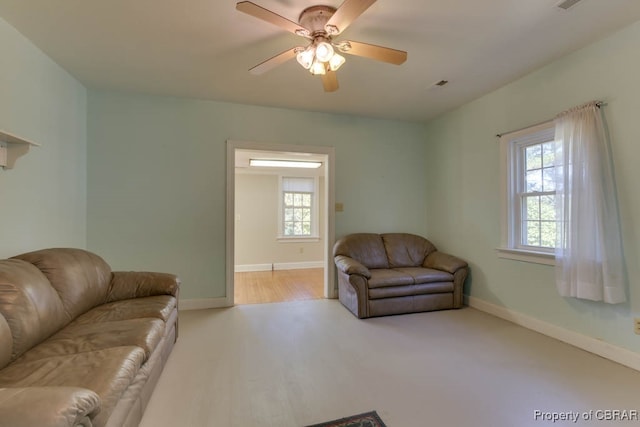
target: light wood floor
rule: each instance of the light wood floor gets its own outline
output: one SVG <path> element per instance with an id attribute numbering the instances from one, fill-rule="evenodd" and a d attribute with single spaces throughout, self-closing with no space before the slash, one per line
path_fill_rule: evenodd
<path id="1" fill-rule="evenodd" d="M 639 410 L 640 373 L 584 351 L 471 308 L 358 320 L 335 300 L 323 299 L 269 304 L 240 305 L 230 308 L 180 312 L 180 334 L 144 414 L 140 427 L 301 427 L 375 409 L 388 427 L 610 427 L 638 425 L 638 421 L 545 421 L 535 418 L 536 410 L 547 412 L 585 412 L 611 409 Z"/>
<path id="2" fill-rule="evenodd" d="M 253 304 L 304 300 L 324 298 L 324 269 L 320 268 L 307 269 L 283 270 L 234 273 L 234 298 L 235 304 Z"/>

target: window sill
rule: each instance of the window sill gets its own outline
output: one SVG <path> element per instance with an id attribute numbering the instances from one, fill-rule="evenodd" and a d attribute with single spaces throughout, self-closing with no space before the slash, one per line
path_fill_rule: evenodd
<path id="1" fill-rule="evenodd" d="M 320 237 L 314 236 L 302 236 L 298 237 L 286 236 L 278 236 L 277 239 L 278 242 L 287 243 L 313 243 L 318 242 L 320 241 Z"/>
<path id="2" fill-rule="evenodd" d="M 555 255 L 543 252 L 530 251 L 521 249 L 503 248 L 497 248 L 498 257 L 508 259 L 526 262 L 548 265 L 555 266 Z"/>

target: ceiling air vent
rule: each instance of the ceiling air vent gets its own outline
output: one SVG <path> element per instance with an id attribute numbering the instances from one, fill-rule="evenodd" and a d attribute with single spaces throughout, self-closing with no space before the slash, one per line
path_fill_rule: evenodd
<path id="1" fill-rule="evenodd" d="M 575 5 L 582 0 L 565 0 L 556 5 L 559 8 L 565 10 L 567 10 Z"/>

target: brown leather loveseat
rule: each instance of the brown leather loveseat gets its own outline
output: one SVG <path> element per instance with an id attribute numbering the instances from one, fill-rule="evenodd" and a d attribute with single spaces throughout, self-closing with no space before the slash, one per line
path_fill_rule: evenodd
<path id="1" fill-rule="evenodd" d="M 439 252 L 431 242 L 421 236 L 405 233 L 391 233 L 383 234 L 360 233 L 344 236 L 335 243 L 333 253 L 338 272 L 339 296 L 341 303 L 359 318 L 457 308 L 462 307 L 463 285 L 468 272 L 468 266 L 466 262 L 454 256 Z"/>
<path id="2" fill-rule="evenodd" d="M 179 280 L 172 274 L 141 272 L 112 272 L 108 264 L 95 254 L 80 249 L 47 249 L 17 256 L 0 262 L 0 427 L 60 427 L 65 426 L 104 427 L 137 427 L 177 336 Z"/>

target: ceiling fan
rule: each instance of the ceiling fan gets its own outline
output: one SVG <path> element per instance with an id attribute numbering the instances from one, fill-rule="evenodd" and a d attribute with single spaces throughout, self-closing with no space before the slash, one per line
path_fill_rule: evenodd
<path id="1" fill-rule="evenodd" d="M 338 83 L 335 71 L 346 61 L 340 53 L 355 55 L 393 64 L 399 65 L 405 62 L 407 58 L 407 52 L 380 46 L 350 40 L 344 41 L 333 41 L 334 37 L 339 35 L 357 18 L 377 0 L 345 0 L 340 7 L 336 8 L 329 6 L 318 5 L 309 7 L 303 10 L 296 23 L 281 16 L 250 1 L 241 1 L 236 4 L 236 9 L 247 14 L 280 27 L 292 33 L 310 40 L 308 46 L 299 46 L 289 49 L 262 62 L 249 70 L 252 74 L 261 74 L 295 57 L 300 65 L 315 75 L 321 75 L 325 92 L 331 92 L 338 89 Z"/>

